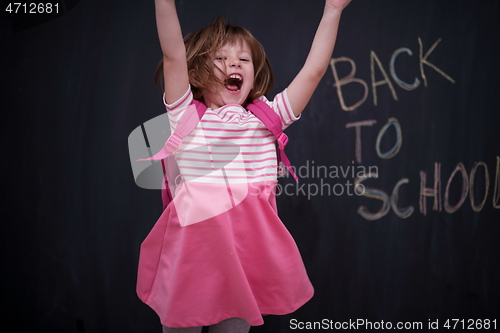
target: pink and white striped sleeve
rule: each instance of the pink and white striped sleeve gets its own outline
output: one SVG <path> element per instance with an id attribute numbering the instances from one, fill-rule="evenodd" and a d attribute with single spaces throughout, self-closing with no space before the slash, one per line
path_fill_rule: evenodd
<path id="1" fill-rule="evenodd" d="M 167 104 L 165 100 L 165 95 L 163 95 L 163 102 L 166 108 L 166 109 L 172 129 L 174 129 L 178 121 L 182 116 L 187 108 L 193 101 L 193 96 L 190 86 L 185 94 L 175 102 L 171 104 Z"/>
<path id="2" fill-rule="evenodd" d="M 269 105 L 280 117 L 282 124 L 282 128 L 283 130 L 299 119 L 300 119 L 300 116 L 298 117 L 295 116 L 290 105 L 287 95 L 287 89 L 286 89 L 275 96 L 272 102 L 268 101 L 264 96 L 260 98 Z"/>

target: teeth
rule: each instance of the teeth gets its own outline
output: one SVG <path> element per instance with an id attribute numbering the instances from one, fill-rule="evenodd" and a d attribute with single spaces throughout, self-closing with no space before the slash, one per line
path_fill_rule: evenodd
<path id="1" fill-rule="evenodd" d="M 229 78 L 234 79 L 240 80 L 241 82 L 242 78 L 241 75 L 237 74 L 233 74 L 229 76 Z"/>

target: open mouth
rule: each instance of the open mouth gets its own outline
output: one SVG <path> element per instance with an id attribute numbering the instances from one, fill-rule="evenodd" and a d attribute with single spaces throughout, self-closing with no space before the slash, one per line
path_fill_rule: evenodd
<path id="1" fill-rule="evenodd" d="M 238 92 L 241 88 L 243 81 L 243 79 L 241 75 L 239 74 L 232 74 L 228 76 L 228 77 L 225 81 L 225 85 L 226 89 L 232 92 Z"/>

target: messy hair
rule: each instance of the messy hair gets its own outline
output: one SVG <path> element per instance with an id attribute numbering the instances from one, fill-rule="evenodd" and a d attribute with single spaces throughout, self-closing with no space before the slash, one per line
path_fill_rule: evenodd
<path id="1" fill-rule="evenodd" d="M 202 91 L 206 90 L 215 85 L 224 85 L 224 82 L 219 79 L 214 73 L 215 65 L 213 61 L 214 53 L 227 44 L 232 45 L 239 43 L 246 43 L 251 50 L 252 60 L 254 67 L 254 87 L 250 92 L 248 97 L 243 106 L 248 104 L 271 91 L 274 83 L 274 75 L 269 60 L 266 55 L 263 47 L 247 29 L 241 27 L 229 25 L 225 18 L 220 17 L 203 29 L 189 34 L 184 38 L 189 76 L 189 80 L 195 100 L 203 101 Z M 163 77 L 163 58 L 155 71 L 154 80 L 156 83 L 158 79 Z"/>

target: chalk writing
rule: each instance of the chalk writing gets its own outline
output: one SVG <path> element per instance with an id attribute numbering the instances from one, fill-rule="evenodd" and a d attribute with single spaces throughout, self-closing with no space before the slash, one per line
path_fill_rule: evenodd
<path id="1" fill-rule="evenodd" d="M 482 211 L 481 210 L 486 202 L 487 197 L 489 188 L 489 177 L 487 165 L 483 162 L 481 161 L 475 163 L 472 170 L 471 169 L 470 180 L 470 196 L 469 196 L 472 209 L 476 212 Z M 474 191 L 474 186 L 475 174 L 479 166 L 483 166 L 485 170 L 485 193 L 483 199 L 479 205 L 478 206 L 475 204 Z"/>
<path id="2" fill-rule="evenodd" d="M 391 195 L 391 199 L 390 201 L 392 209 L 397 216 L 401 218 L 406 218 L 412 215 L 414 211 L 414 207 L 412 206 L 407 207 L 403 209 L 400 208 L 396 205 L 398 205 L 399 195 L 399 188 L 402 184 L 406 184 L 410 182 L 408 178 L 404 178 L 400 180 L 399 180 L 394 187 Z"/>
<path id="3" fill-rule="evenodd" d="M 435 162 L 433 180 L 432 184 L 427 184 L 427 174 L 424 170 L 419 171 L 420 181 L 419 198 L 418 202 L 420 214 L 428 216 L 427 199 L 433 198 L 432 210 L 438 212 L 445 211 L 452 214 L 458 211 L 464 205 L 468 195 L 473 212 L 479 212 L 485 207 L 489 193 L 490 183 L 490 176 L 487 164 L 482 161 L 474 163 L 469 175 L 463 162 L 458 163 L 448 178 L 444 193 L 442 193 L 441 162 Z M 452 84 L 457 83 L 454 79 L 428 59 L 443 39 L 437 39 L 425 53 L 422 38 L 417 38 L 419 48 L 418 57 L 420 77 L 415 77 L 412 83 L 404 81 L 397 74 L 398 65 L 397 61 L 401 55 L 413 56 L 412 50 L 407 47 L 399 47 L 392 53 L 389 63 L 389 76 L 383 64 L 374 50 L 369 50 L 371 87 L 374 107 L 378 104 L 378 88 L 386 85 L 389 90 L 394 101 L 398 101 L 398 95 L 393 82 L 400 88 L 409 91 L 416 90 L 422 83 L 425 88 L 430 84 L 425 72 L 425 68 L 431 68 Z M 336 89 L 342 109 L 346 111 L 352 111 L 358 108 L 366 102 L 369 91 L 367 81 L 356 77 L 356 64 L 354 60 L 347 57 L 331 58 L 330 64 L 335 81 L 333 85 Z M 400 194 L 401 187 L 410 182 L 410 178 L 401 178 L 394 186 L 390 195 L 383 190 L 371 187 L 364 187 L 364 193 L 356 193 L 360 196 L 381 201 L 382 205 L 376 212 L 372 212 L 364 205 L 359 206 L 357 212 L 364 218 L 371 221 L 379 219 L 388 214 L 391 209 L 400 218 L 409 218 L 415 211 L 414 205 L 410 205 L 404 208 L 399 206 Z M 403 135 L 401 126 L 397 118 L 391 116 L 378 132 L 375 143 L 375 149 L 378 157 L 382 159 L 391 159 L 399 153 L 402 147 Z M 355 128 L 355 158 L 357 163 L 362 164 L 362 142 L 361 127 L 372 126 L 377 123 L 376 118 L 366 120 L 350 122 L 345 125 L 346 129 Z M 500 157 L 496 155 L 496 163 L 492 207 L 500 210 Z M 360 88 L 349 83 L 359 83 L 364 90 L 363 97 L 351 105 L 347 105 L 344 99 L 344 94 Z M 396 132 L 396 141 L 390 150 L 382 151 L 381 144 L 387 132 L 392 125 Z M 455 178 L 461 176 L 461 188 L 457 202 L 451 202 L 450 191 L 452 182 Z M 378 179 L 378 173 L 358 174 L 354 181 L 355 188 L 369 179 Z M 347 76 L 340 78 L 337 69 L 338 63 L 350 63 L 351 69 Z M 479 167 L 484 169 L 484 184 L 481 177 L 476 177 Z"/>
<path id="4" fill-rule="evenodd" d="M 395 156 L 399 151 L 401 147 L 402 143 L 402 133 L 400 124 L 396 118 L 389 118 L 387 124 L 383 126 L 378 135 L 376 141 L 376 151 L 378 156 L 383 159 L 389 159 Z M 396 130 L 396 142 L 394 146 L 387 152 L 383 153 L 380 150 L 380 143 L 383 137 L 387 130 L 392 124 Z"/>
<path id="5" fill-rule="evenodd" d="M 459 162 L 449 177 L 444 194 L 444 205 L 445 211 L 451 214 L 459 210 L 464 203 L 469 192 L 471 196 L 470 201 L 472 209 L 476 212 L 482 211 L 487 199 L 489 184 L 489 176 L 487 164 L 481 161 L 475 163 L 469 176 L 463 163 Z M 365 187 L 365 193 L 358 195 L 379 200 L 384 203 L 377 213 L 370 212 L 365 205 L 358 207 L 358 213 L 366 219 L 371 221 L 379 219 L 388 214 L 390 207 L 396 215 L 401 218 L 406 218 L 412 215 L 415 208 L 411 205 L 405 208 L 398 207 L 399 195 L 399 190 L 401 185 L 409 183 L 409 178 L 402 178 L 394 186 L 390 197 L 386 192 L 380 189 Z M 435 161 L 434 166 L 434 180 L 432 188 L 426 187 L 427 175 L 425 171 L 420 171 L 420 192 L 419 199 L 420 213 L 427 216 L 426 198 L 434 198 L 433 211 L 442 211 L 441 192 L 441 163 Z M 483 167 L 485 171 L 485 193 L 480 204 L 476 205 L 473 195 L 475 175 L 479 166 Z M 449 199 L 450 186 L 452 181 L 459 172 L 462 179 L 462 186 L 459 201 L 454 205 L 450 204 Z M 495 191 L 493 197 L 493 208 L 500 209 L 499 201 L 500 173 L 500 157 L 497 155 L 497 162 L 495 180 Z M 372 178 L 378 178 L 377 174 L 368 173 L 355 178 L 354 185 L 357 186 L 367 179 Z"/>
<path id="6" fill-rule="evenodd" d="M 461 207 L 465 200 L 468 193 L 468 177 L 463 163 L 459 162 L 449 178 L 448 181 L 445 192 L 444 206 L 446 211 L 449 213 L 453 213 L 457 211 Z M 459 202 L 454 206 L 449 205 L 449 190 L 451 183 L 452 179 L 453 179 L 457 172 L 460 172 L 462 176 L 462 189 L 461 196 Z"/>
<path id="7" fill-rule="evenodd" d="M 420 80 L 416 77 L 413 84 L 409 84 L 403 81 L 397 76 L 395 66 L 395 61 L 397 56 L 403 52 L 405 52 L 411 56 L 413 55 L 412 51 L 410 49 L 406 48 L 400 48 L 396 50 L 395 50 L 392 56 L 391 55 L 390 66 L 390 71 L 391 75 L 398 86 L 399 86 L 404 89 L 410 91 L 416 88 L 420 85 Z"/>
<path id="8" fill-rule="evenodd" d="M 355 129 L 356 140 L 355 143 L 355 150 L 356 160 L 360 165 L 362 161 L 361 152 L 362 151 L 361 144 L 361 131 L 360 127 L 363 126 L 371 126 L 376 123 L 376 120 L 366 120 L 364 121 L 355 122 L 351 123 L 347 123 L 345 126 L 346 128 L 350 128 L 354 127 Z"/>
<path id="9" fill-rule="evenodd" d="M 436 66 L 428 61 L 427 59 L 428 57 L 440 42 L 442 39 L 440 38 L 436 41 L 426 53 L 425 56 L 422 56 L 423 52 L 423 46 L 422 41 L 420 37 L 418 37 L 419 46 L 420 53 L 419 51 L 420 63 L 420 68 L 422 79 L 424 80 L 424 84 L 427 88 L 427 79 L 424 72 L 423 66 L 424 64 L 432 68 L 448 80 L 454 84 L 455 80 L 450 77 L 450 76 L 446 74 L 440 69 Z"/>
<path id="10" fill-rule="evenodd" d="M 341 107 L 344 111 L 352 111 L 361 106 L 367 100 L 368 92 L 368 85 L 365 80 L 355 77 L 356 71 L 356 64 L 354 60 L 347 57 L 341 57 L 337 58 L 332 58 L 330 62 L 330 66 L 332 70 L 335 82 L 333 85 L 336 89 L 339 99 Z M 391 92 L 393 99 L 398 101 L 397 93 L 385 69 L 375 51 L 370 50 L 370 60 L 371 82 L 374 107 L 378 105 L 377 87 L 383 85 L 387 85 Z M 435 65 L 428 60 L 428 58 L 442 40 L 440 37 L 423 55 L 423 44 L 421 38 L 418 36 L 419 50 L 419 64 L 420 74 L 426 88 L 429 84 L 424 70 L 424 65 L 433 69 L 454 85 L 456 81 Z M 402 47 L 394 51 L 389 62 L 389 67 L 392 78 L 397 85 L 402 88 L 409 91 L 416 89 L 420 85 L 420 81 L 417 77 L 412 84 L 406 83 L 399 78 L 396 72 L 396 59 L 400 54 L 404 52 L 412 56 L 413 54 L 410 48 Z M 342 87 L 354 82 L 362 85 L 364 89 L 364 93 L 362 98 L 351 106 L 346 106 Z M 339 77 L 336 65 L 341 62 L 348 62 L 351 66 L 351 71 L 346 77 L 340 78 Z M 375 63 L 383 77 L 382 80 L 376 81 L 375 74 Z"/>
<path id="11" fill-rule="evenodd" d="M 396 92 L 390 80 L 379 59 L 373 49 L 370 53 L 370 64 L 372 84 L 373 98 L 374 105 L 377 106 L 377 92 L 376 87 L 382 85 L 386 84 L 388 85 L 394 99 L 397 101 L 398 99 Z M 378 67 L 384 78 L 384 79 L 379 81 L 375 81 L 375 72 L 374 63 L 376 62 Z"/>
<path id="12" fill-rule="evenodd" d="M 434 184 L 433 188 L 429 188 L 425 187 L 426 185 L 426 174 L 424 171 L 420 171 L 420 201 L 419 199 L 420 212 L 425 216 L 427 213 L 425 197 L 434 197 L 434 201 L 433 208 L 434 211 L 442 211 L 441 194 L 441 164 L 437 162 L 435 163 L 434 178 Z"/>
<path id="13" fill-rule="evenodd" d="M 386 215 L 391 207 L 389 203 L 389 198 L 386 192 L 381 190 L 368 187 L 364 186 L 365 191 L 362 195 L 366 197 L 376 199 L 382 201 L 383 203 L 379 211 L 375 213 L 371 213 L 366 206 L 360 206 L 357 212 L 367 220 L 376 220 Z M 354 182 L 355 192 L 359 187 L 359 186 L 365 179 L 372 178 L 378 178 L 378 174 L 368 174 L 361 177 L 357 177 Z"/>
<path id="14" fill-rule="evenodd" d="M 355 109 L 361 105 L 365 102 L 368 96 L 368 86 L 365 81 L 354 77 L 356 70 L 356 66 L 355 62 L 351 59 L 346 57 L 341 57 L 339 58 L 332 58 L 330 62 L 334 77 L 335 81 L 334 87 L 336 87 L 341 106 L 343 110 L 347 111 L 351 111 Z M 364 93 L 363 98 L 352 106 L 346 106 L 343 96 L 341 87 L 346 84 L 356 82 L 361 84 L 364 88 Z M 349 75 L 348 74 L 345 78 L 339 79 L 335 64 L 339 62 L 343 62 L 346 61 L 350 63 L 352 69 Z"/>
<path id="15" fill-rule="evenodd" d="M 391 208 L 396 215 L 402 218 L 406 218 L 412 215 L 415 207 L 411 206 L 404 208 L 398 208 L 399 194 L 399 189 L 401 185 L 409 183 L 409 178 L 403 178 L 397 182 L 393 189 L 391 196 L 389 197 L 387 193 L 383 190 L 364 186 L 365 192 L 363 193 L 355 193 L 359 195 L 379 200 L 384 202 L 378 212 L 373 213 L 368 210 L 366 206 L 360 206 L 358 209 L 358 213 L 366 219 L 369 220 L 376 220 L 381 218 L 387 214 Z M 378 178 L 378 174 L 373 174 L 369 173 L 356 178 L 355 177 L 354 183 L 355 189 L 358 188 L 363 181 L 369 178 Z"/>

